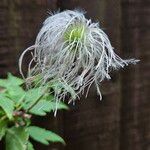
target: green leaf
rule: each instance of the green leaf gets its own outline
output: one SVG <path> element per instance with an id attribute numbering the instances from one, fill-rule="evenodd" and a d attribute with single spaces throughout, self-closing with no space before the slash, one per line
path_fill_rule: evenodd
<path id="1" fill-rule="evenodd" d="M 14 76 L 10 73 L 8 73 L 8 77 L 9 83 L 10 81 L 12 85 L 22 85 L 24 82 L 24 80 L 15 76 Z"/>
<path id="2" fill-rule="evenodd" d="M 22 87 L 15 85 L 7 87 L 7 96 L 16 103 L 17 103 L 24 97 L 25 97 L 26 92 L 22 89 Z"/>
<path id="3" fill-rule="evenodd" d="M 24 127 L 17 127 L 19 128 L 15 127 L 11 127 L 13 128 L 8 129 L 6 135 L 6 150 L 26 150 L 27 148 L 29 135 L 26 128 Z"/>
<path id="4" fill-rule="evenodd" d="M 30 113 L 37 115 L 43 116 L 47 114 L 45 113 L 52 112 L 50 111 L 55 110 L 56 106 L 56 102 L 50 101 L 42 100 L 38 102 L 30 111 Z M 59 102 L 57 105 L 57 109 L 68 109 L 67 105 L 63 104 L 65 103 Z"/>
<path id="5" fill-rule="evenodd" d="M 53 109 L 57 108 L 59 111 L 60 109 L 65 109 L 65 110 L 68 110 L 69 108 L 65 103 L 62 102 L 59 102 L 56 104 L 56 102 L 54 101 L 51 102 L 51 107 L 53 107 Z M 56 106 L 57 105 L 57 106 Z"/>
<path id="6" fill-rule="evenodd" d="M 7 88 L 8 87 L 14 85 L 20 85 L 24 83 L 24 82 L 25 81 L 20 78 L 14 76 L 10 73 L 8 73 L 8 78 L 6 79 L 0 79 L 0 86 L 3 87 Z"/>
<path id="7" fill-rule="evenodd" d="M 27 109 L 33 104 L 40 98 L 43 96 L 43 92 L 44 88 L 43 90 L 40 86 L 39 88 L 34 88 L 27 91 L 25 96 L 25 100 L 26 104 L 24 105 L 24 109 Z"/>
<path id="8" fill-rule="evenodd" d="M 56 134 L 52 132 L 35 126 L 31 126 L 29 127 L 28 128 L 28 129 L 30 137 L 34 139 L 35 141 L 40 142 L 46 145 L 50 144 L 48 143 L 51 142 L 60 142 L 64 144 L 65 144 L 64 140 L 59 136 Z"/>
<path id="9" fill-rule="evenodd" d="M 7 127 L 7 120 L 0 120 L 0 141 L 2 139 L 5 134 Z"/>
<path id="10" fill-rule="evenodd" d="M 31 142 L 28 142 L 27 146 L 27 150 L 34 150 L 34 148 Z"/>
<path id="11" fill-rule="evenodd" d="M 14 104 L 13 101 L 6 97 L 2 94 L 0 94 L 0 106 L 5 112 L 9 119 L 12 119 L 13 115 Z"/>

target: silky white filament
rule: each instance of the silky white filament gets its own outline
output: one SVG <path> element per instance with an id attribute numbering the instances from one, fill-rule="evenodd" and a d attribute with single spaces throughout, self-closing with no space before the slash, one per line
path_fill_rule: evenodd
<path id="1" fill-rule="evenodd" d="M 126 65 L 130 64 L 134 64 L 139 61 L 134 59 L 123 60 L 115 53 L 113 48 L 109 40 L 107 35 L 103 32 L 98 23 L 92 23 L 91 20 L 86 19 L 83 12 L 67 10 L 60 13 L 55 14 L 47 18 L 43 24 L 43 26 L 38 34 L 34 45 L 30 47 L 24 52 L 20 58 L 20 71 L 22 75 L 21 65 L 23 57 L 26 51 L 33 49 L 34 53 L 33 58 L 35 65 L 32 69 L 31 66 L 32 61 L 29 66 L 29 72 L 27 78 L 30 78 L 39 75 L 41 76 L 40 84 L 50 84 L 54 91 L 54 96 L 57 101 L 64 100 L 67 94 L 70 94 L 70 103 L 77 98 L 79 98 L 80 93 L 84 93 L 86 86 L 88 90 L 93 83 L 97 86 L 96 87 L 97 91 L 100 96 L 100 100 L 102 98 L 99 86 L 101 82 L 105 79 L 109 79 L 111 78 L 109 74 L 110 70 L 114 69 L 118 69 Z"/>

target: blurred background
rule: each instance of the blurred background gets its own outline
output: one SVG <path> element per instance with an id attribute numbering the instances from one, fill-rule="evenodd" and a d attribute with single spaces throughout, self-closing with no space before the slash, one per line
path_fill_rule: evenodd
<path id="1" fill-rule="evenodd" d="M 70 110 L 58 112 L 56 119 L 52 113 L 45 118 L 34 118 L 34 123 L 38 124 L 59 134 L 65 139 L 67 145 L 63 146 L 58 144 L 52 144 L 48 147 L 35 143 L 34 144 L 36 150 L 150 150 L 150 67 L 150 4 L 150 0 L 23 0 L 0 0 L 0 76 L 5 78 L 7 72 L 11 72 L 19 76 L 18 65 L 18 59 L 23 50 L 33 44 L 37 34 L 42 25 L 42 23 L 48 16 L 48 12 L 51 11 L 79 8 L 83 9 L 87 12 L 86 16 L 96 22 L 100 22 L 100 26 L 108 35 L 117 52 L 121 57 L 126 58 L 132 57 L 142 60 L 135 66 L 133 65 L 112 74 L 113 77 L 111 81 L 105 81 L 101 86 L 103 96 L 103 100 L 99 102 L 99 98 L 94 87 L 91 90 L 87 99 L 82 98 L 75 106 L 70 105 Z M 3 142 L 1 142 L 1 149 L 3 150 Z M 25 65 L 28 60 L 27 58 Z"/>

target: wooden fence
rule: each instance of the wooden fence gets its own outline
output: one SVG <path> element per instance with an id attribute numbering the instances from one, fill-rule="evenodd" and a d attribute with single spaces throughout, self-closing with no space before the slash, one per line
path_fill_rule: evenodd
<path id="1" fill-rule="evenodd" d="M 8 71 L 18 74 L 18 65 L 17 65 L 19 56 L 24 49 L 33 44 L 36 36 L 44 20 L 48 15 L 48 11 L 53 11 L 58 9 L 63 10 L 68 9 L 81 8 L 87 11 L 87 17 L 92 18 L 93 21 L 99 21 L 101 26 L 109 36 L 117 52 L 124 58 L 132 56 L 141 60 L 139 64 L 135 66 L 131 66 L 126 69 L 122 69 L 119 73 L 113 73 L 113 77 L 111 81 L 107 81 L 102 84 L 103 101 L 99 101 L 94 88 L 92 88 L 87 99 L 82 98 L 75 106 L 70 106 L 70 110 L 67 112 L 60 112 L 55 119 L 52 114 L 45 119 L 34 119 L 35 122 L 40 124 L 45 127 L 55 131 L 65 138 L 67 145 L 65 146 L 52 144 L 49 148 L 35 143 L 36 150 L 150 150 L 150 98 L 149 94 L 150 90 L 150 38 L 150 0 L 23 0 L 0 0 L 0 73 L 1 77 L 5 76 Z"/>

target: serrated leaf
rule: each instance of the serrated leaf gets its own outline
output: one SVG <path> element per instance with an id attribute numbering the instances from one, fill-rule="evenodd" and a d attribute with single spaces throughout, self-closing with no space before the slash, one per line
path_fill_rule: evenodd
<path id="1" fill-rule="evenodd" d="M 66 104 L 62 102 L 58 102 L 57 105 L 55 101 L 52 101 L 51 103 L 51 107 L 53 107 L 53 109 L 57 108 L 58 110 L 63 109 L 68 110 L 69 108 Z"/>
<path id="2" fill-rule="evenodd" d="M 65 144 L 64 140 L 58 135 L 48 130 L 45 130 L 45 129 L 34 126 L 29 126 L 31 127 L 28 127 L 29 134 L 31 138 L 32 138 L 36 141 L 42 143 L 46 145 L 49 145 L 49 142 L 62 142 L 60 143 Z"/>
<path id="3" fill-rule="evenodd" d="M 6 87 L 10 85 L 10 84 L 7 79 L 0 79 L 0 87 Z"/>
<path id="4" fill-rule="evenodd" d="M 45 113 L 52 112 L 50 111 L 55 110 L 56 106 L 56 103 L 51 101 L 42 100 L 38 102 L 30 111 L 30 113 L 37 115 L 43 116 L 47 114 Z M 57 109 L 68 109 L 67 105 L 63 104 L 65 103 L 59 102 L 57 105 Z"/>
<path id="5" fill-rule="evenodd" d="M 8 87 L 7 88 L 7 96 L 16 103 L 18 103 L 20 100 L 21 99 L 25 96 L 26 92 L 22 89 L 22 87 L 15 85 L 14 86 Z"/>
<path id="6" fill-rule="evenodd" d="M 27 109 L 33 104 L 41 97 L 42 97 L 43 93 L 44 88 L 43 90 L 40 86 L 39 88 L 34 88 L 27 91 L 25 96 L 25 100 L 26 104 L 24 105 L 24 109 Z"/>
<path id="7" fill-rule="evenodd" d="M 0 94 L 0 106 L 5 112 L 9 119 L 12 119 L 13 115 L 14 104 L 13 101 L 6 97 L 2 94 Z"/>
<path id="8" fill-rule="evenodd" d="M 27 146 L 29 135 L 25 127 L 17 127 L 19 128 L 15 127 L 11 127 L 13 128 L 8 129 L 6 135 L 6 150 L 26 150 L 27 148 Z"/>
<path id="9" fill-rule="evenodd" d="M 0 79 L 0 86 L 3 87 L 7 88 L 8 87 L 13 85 L 17 86 L 15 85 L 20 85 L 24 83 L 24 82 L 25 81 L 20 78 L 14 76 L 10 73 L 8 73 L 8 78 L 6 79 Z"/>
<path id="10" fill-rule="evenodd" d="M 14 76 L 10 73 L 8 73 L 8 77 L 9 83 L 10 81 L 12 85 L 20 85 L 24 83 L 24 80 L 15 76 Z"/>
<path id="11" fill-rule="evenodd" d="M 2 139 L 5 134 L 7 127 L 7 120 L 0 120 L 0 141 Z"/>
<path id="12" fill-rule="evenodd" d="M 31 142 L 28 142 L 27 146 L 27 150 L 34 150 L 34 148 Z"/>

